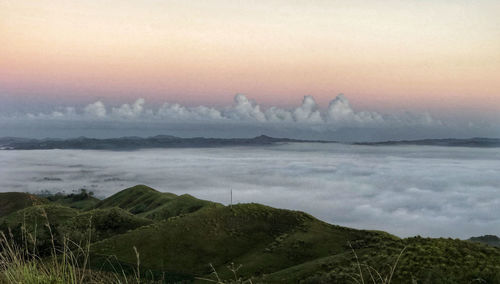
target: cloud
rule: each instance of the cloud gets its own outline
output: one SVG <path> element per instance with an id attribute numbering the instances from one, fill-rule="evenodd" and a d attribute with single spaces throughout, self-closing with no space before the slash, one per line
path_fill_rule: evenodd
<path id="1" fill-rule="evenodd" d="M 322 126 L 326 129 L 349 127 L 381 127 L 412 126 L 419 125 L 426 126 L 441 125 L 440 121 L 435 119 L 428 114 L 403 113 L 398 115 L 388 115 L 366 111 L 355 111 L 351 106 L 347 98 L 341 94 L 334 98 L 323 112 L 312 96 L 304 96 L 301 104 L 294 108 L 287 109 L 274 106 L 266 107 L 261 106 L 255 101 L 241 94 L 237 94 L 234 98 L 233 105 L 218 109 L 213 107 L 203 106 L 190 107 L 175 103 L 165 102 L 158 108 L 145 108 L 146 101 L 142 98 L 137 99 L 134 103 L 112 107 L 109 113 L 103 102 L 97 101 L 84 107 L 80 115 L 73 107 L 71 111 L 57 111 L 47 114 L 40 113 L 36 115 L 30 114 L 30 118 L 49 118 L 58 119 L 71 118 L 92 119 L 122 120 L 127 121 L 135 120 L 140 121 L 148 120 L 159 121 L 180 121 L 187 122 L 191 121 L 220 122 L 239 122 L 263 124 L 268 123 L 274 124 L 279 123 L 294 127 L 301 127 Z"/>
<path id="2" fill-rule="evenodd" d="M 346 97 L 342 93 L 329 103 L 328 109 L 326 115 L 326 120 L 331 123 L 337 125 L 343 125 L 356 126 L 365 125 L 376 126 L 389 121 L 385 121 L 391 119 L 387 115 L 384 119 L 384 116 L 376 112 L 366 112 L 368 111 L 355 112 L 350 105 L 350 104 Z"/>
<path id="3" fill-rule="evenodd" d="M 0 189 L 4 191 L 75 190 L 84 187 L 95 191 L 98 196 L 108 196 L 129 186 L 144 183 L 161 190 L 181 194 L 188 193 L 197 197 L 225 203 L 229 203 L 229 189 L 233 189 L 234 202 L 258 202 L 277 207 L 305 211 L 330 223 L 365 229 L 380 229 L 402 236 L 420 235 L 438 237 L 456 237 L 467 238 L 474 235 L 491 234 L 500 235 L 500 198 L 498 191 L 500 164 L 500 153 L 495 149 L 403 146 L 385 147 L 374 147 L 334 144 L 298 145 L 290 144 L 273 147 L 251 148 L 232 148 L 144 150 L 128 152 L 55 150 L 45 151 L 0 151 Z"/>
<path id="4" fill-rule="evenodd" d="M 253 120 L 261 122 L 266 122 L 267 120 L 265 114 L 261 111 L 261 107 L 253 100 L 248 99 L 247 97 L 241 94 L 237 94 L 234 98 L 234 106 L 227 109 L 224 113 L 226 117 L 230 119 L 243 120 Z"/>
<path id="5" fill-rule="evenodd" d="M 119 105 L 107 105 L 100 100 L 83 106 L 64 107 L 56 106 L 43 112 L 0 114 L 0 136 L 45 137 L 75 137 L 84 135 L 91 137 L 110 137 L 136 135 L 141 136 L 150 136 L 160 134 L 168 134 L 186 137 L 200 136 L 213 137 L 250 137 L 264 134 L 268 135 L 304 139 L 318 139 L 344 141 L 371 141 L 436 138 L 494 137 L 500 135 L 500 129 L 496 123 L 485 124 L 480 121 L 469 121 L 465 119 L 448 118 L 444 122 L 427 113 L 401 112 L 388 114 L 374 111 L 359 110 L 352 106 L 347 97 L 341 94 L 333 98 L 327 106 L 320 106 L 312 96 L 304 96 L 300 104 L 288 108 L 262 105 L 242 94 L 237 94 L 229 106 L 191 106 L 170 102 L 150 104 L 141 97 L 133 102 Z"/>
<path id="6" fill-rule="evenodd" d="M 305 96 L 304 98 L 301 106 L 297 108 L 293 111 L 293 116 L 296 122 L 304 122 L 319 123 L 323 122 L 323 120 L 319 111 L 318 112 L 318 107 L 313 97 L 311 96 Z"/>
<path id="7" fill-rule="evenodd" d="M 102 118 L 106 117 L 107 113 L 105 106 L 101 101 L 97 101 L 95 102 L 90 104 L 85 107 L 84 108 L 84 114 L 86 117 L 93 118 Z"/>
<path id="8" fill-rule="evenodd" d="M 144 110 L 144 106 L 145 100 L 142 98 L 138 98 L 132 105 L 126 104 L 121 105 L 120 107 L 116 107 L 112 108 L 112 115 L 119 118 L 124 118 L 129 119 L 136 118 L 141 116 Z"/>
<path id="9" fill-rule="evenodd" d="M 204 106 L 192 107 L 186 107 L 176 103 L 173 104 L 169 103 L 165 103 L 157 110 L 157 118 L 162 119 L 169 119 L 177 121 L 202 120 L 206 119 L 211 120 L 217 120 L 224 119 L 220 111 L 216 109 L 209 107 Z"/>

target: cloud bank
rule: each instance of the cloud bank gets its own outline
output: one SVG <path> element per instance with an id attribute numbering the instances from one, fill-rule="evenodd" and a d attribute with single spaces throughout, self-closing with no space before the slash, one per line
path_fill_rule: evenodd
<path id="1" fill-rule="evenodd" d="M 320 106 L 312 96 L 305 96 L 297 107 L 286 108 L 275 106 L 264 106 L 241 94 L 236 94 L 231 105 L 219 107 L 205 106 L 189 106 L 176 103 L 149 104 L 146 100 L 140 98 L 133 102 L 119 105 L 107 105 L 100 100 L 83 106 L 57 107 L 53 110 L 35 113 L 20 113 L 13 115 L 0 114 L 0 136 L 15 136 L 39 138 L 50 137 L 70 137 L 85 136 L 101 138 L 124 136 L 152 136 L 160 134 L 167 134 L 188 137 L 198 136 L 227 138 L 238 137 L 250 137 L 264 134 L 272 136 L 305 139 L 319 139 L 345 141 L 372 141 L 454 137 L 458 138 L 479 136 L 488 137 L 500 137 L 500 128 L 495 124 L 485 124 L 474 122 L 459 123 L 455 121 L 438 119 L 427 113 L 402 112 L 395 114 L 387 114 L 373 111 L 355 110 L 345 96 L 341 94 L 332 99 L 327 106 Z"/>
<path id="2" fill-rule="evenodd" d="M 100 196 L 107 196 L 127 187 L 143 182 L 160 190 L 179 194 L 188 193 L 197 197 L 225 203 L 229 203 L 229 189 L 233 189 L 234 202 L 258 202 L 278 207 L 305 211 L 328 222 L 357 228 L 385 230 L 400 236 L 420 235 L 438 237 L 467 237 L 485 234 L 500 234 L 500 197 L 498 193 L 500 181 L 500 152 L 495 149 L 402 146 L 398 147 L 373 147 L 335 144 L 291 145 L 262 148 L 243 147 L 227 148 L 142 150 L 126 152 L 65 150 L 33 151 L 0 151 L 0 191 L 32 191 L 47 190 L 68 192 L 84 187 L 93 190 Z"/>
<path id="3" fill-rule="evenodd" d="M 443 125 L 440 120 L 435 119 L 426 113 L 418 114 L 404 113 L 397 115 L 390 115 L 366 111 L 355 111 L 351 106 L 347 98 L 341 94 L 336 97 L 331 101 L 326 109 L 321 109 L 312 96 L 305 96 L 299 106 L 289 109 L 272 106 L 267 108 L 241 94 L 236 94 L 232 106 L 217 108 L 206 106 L 191 107 L 167 102 L 156 108 L 147 108 L 145 99 L 140 98 L 131 104 L 126 103 L 119 106 L 106 106 L 101 100 L 87 105 L 80 109 L 73 107 L 66 108 L 47 113 L 27 114 L 28 118 L 41 119 L 53 119 L 57 120 L 70 119 L 141 121 L 152 120 L 170 122 L 190 122 L 194 121 L 217 122 L 277 123 L 301 125 L 325 125 L 333 127 L 375 127 L 421 125 L 427 126 L 431 125 Z"/>

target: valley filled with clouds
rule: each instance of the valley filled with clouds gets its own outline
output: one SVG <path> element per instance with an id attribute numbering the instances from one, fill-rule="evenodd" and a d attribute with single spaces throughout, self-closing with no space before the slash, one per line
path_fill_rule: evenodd
<path id="1" fill-rule="evenodd" d="M 229 204 L 231 188 L 234 202 L 257 202 L 277 207 L 305 211 L 327 222 L 356 228 L 384 230 L 399 236 L 419 235 L 437 237 L 452 237 L 467 238 L 471 236 L 487 234 L 500 234 L 500 221 L 496 218 L 500 213 L 500 199 L 498 195 L 500 163 L 500 154 L 497 149 L 417 146 L 362 146 L 338 144 L 297 144 L 292 143 L 277 146 L 216 148 L 174 149 L 127 151 L 59 150 L 0 151 L 0 187 L 2 191 L 21 191 L 38 192 L 42 190 L 71 192 L 80 188 L 86 188 L 95 192 L 97 196 L 108 196 L 124 188 L 142 183 L 161 190 L 178 194 L 188 193 L 197 197 Z"/>

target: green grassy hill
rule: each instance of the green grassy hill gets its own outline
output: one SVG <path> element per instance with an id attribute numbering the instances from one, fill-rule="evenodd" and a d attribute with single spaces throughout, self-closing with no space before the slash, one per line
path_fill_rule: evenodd
<path id="1" fill-rule="evenodd" d="M 245 264 L 239 273 L 247 277 L 264 273 L 269 273 L 321 257 L 346 252 L 348 241 L 355 242 L 365 239 L 367 241 L 388 238 L 387 234 L 356 230 L 327 224 L 301 212 L 277 209 L 257 204 L 240 204 L 230 207 L 212 206 L 181 217 L 176 217 L 117 236 L 94 244 L 92 251 L 99 255 L 116 255 L 118 259 L 126 263 L 134 263 L 136 257 L 131 247 L 135 246 L 141 254 L 141 262 L 145 267 L 156 270 L 167 271 L 194 276 L 210 273 L 209 263 L 211 263 L 224 274 L 226 264 L 232 262 Z"/>
<path id="2" fill-rule="evenodd" d="M 205 208 L 194 213 L 141 228 L 94 244 L 92 251 L 98 255 L 115 255 L 123 263 L 133 264 L 137 257 L 131 247 L 136 247 L 141 256 L 141 262 L 144 268 L 192 277 L 209 275 L 211 270 L 208 264 L 212 264 L 222 277 L 230 277 L 232 273 L 225 267 L 232 262 L 243 265 L 239 272 L 243 278 L 256 277 L 255 281 L 266 283 L 342 283 L 354 283 L 352 276 L 359 272 L 358 260 L 363 269 L 365 280 L 377 272 L 386 276 L 390 274 L 389 267 L 395 264 L 398 255 L 404 249 L 393 278 L 393 283 L 407 283 L 414 280 L 418 283 L 467 283 L 476 279 L 483 279 L 489 283 L 500 283 L 500 250 L 480 244 L 460 240 L 420 238 L 400 239 L 383 232 L 356 230 L 327 224 L 301 212 L 277 209 L 257 204 L 240 204 L 232 207 L 217 207 Z M 354 252 L 359 256 L 357 261 Z"/>
<path id="3" fill-rule="evenodd" d="M 265 283 L 291 283 L 300 280 L 304 283 L 362 283 L 359 272 L 360 266 L 365 280 L 372 283 L 370 273 L 376 277 L 378 272 L 385 277 L 391 274 L 391 267 L 395 267 L 394 274 L 392 278 L 393 283 L 440 283 L 500 283 L 500 250 L 480 244 L 472 243 L 455 239 L 438 239 L 415 237 L 404 239 L 386 239 L 361 246 L 353 251 L 349 251 L 339 254 L 321 258 L 263 276 L 257 279 Z"/>
<path id="4" fill-rule="evenodd" d="M 132 273 L 137 261 L 136 249 L 140 256 L 141 271 L 175 281 L 185 280 L 190 281 L 198 277 L 212 277 L 210 263 L 224 280 L 234 277 L 228 266 L 232 263 L 243 265 L 237 274 L 245 279 L 250 278 L 257 283 L 374 283 L 370 278 L 387 277 L 393 273 L 392 283 L 500 283 L 500 248 L 478 243 L 473 241 L 489 242 L 497 240 L 488 236 L 468 241 L 453 239 L 437 239 L 417 237 L 402 239 L 381 231 L 359 230 L 328 224 L 302 212 L 274 208 L 258 204 L 240 204 L 228 206 L 198 199 L 192 196 L 163 193 L 141 184 L 127 189 L 98 202 L 89 196 L 75 195 L 44 199 L 25 194 L 0 194 L 0 204 L 9 204 L 4 208 L 5 215 L 0 218 L 0 231 L 11 232 L 16 242 L 24 244 L 22 229 L 36 237 L 37 252 L 43 257 L 51 253 L 51 235 L 57 247 L 66 236 L 78 243 L 86 242 L 90 235 L 92 267 L 111 270 L 110 263 L 124 268 L 126 273 Z M 18 196 L 24 200 L 11 205 L 7 202 Z"/>
<path id="5" fill-rule="evenodd" d="M 66 221 L 60 227 L 60 231 L 66 235 L 72 240 L 79 243 L 85 243 L 90 235 L 91 242 L 93 242 L 106 239 L 115 235 L 122 234 L 134 229 L 144 226 L 152 224 L 152 220 L 147 219 L 136 216 L 118 207 L 113 207 L 115 208 L 96 209 L 79 214 Z"/>
<path id="6" fill-rule="evenodd" d="M 42 227 L 48 223 L 53 226 L 58 226 L 64 223 L 71 218 L 77 215 L 79 212 L 78 210 L 65 206 L 57 204 L 43 204 L 41 205 L 36 205 L 19 210 L 1 218 L 0 220 L 5 223 L 11 225 L 16 225 L 21 224 L 29 228 L 34 228 L 35 226 Z"/>
<path id="7" fill-rule="evenodd" d="M 43 204 L 48 202 L 44 199 L 31 194 L 18 192 L 7 192 L 5 193 L 0 193 L 0 217 L 5 216 L 9 214 L 27 207 L 37 204 Z"/>
<path id="8" fill-rule="evenodd" d="M 51 253 L 52 241 L 58 245 L 62 243 L 62 236 L 59 232 L 59 228 L 67 221 L 78 214 L 79 210 L 56 204 L 45 204 L 41 205 L 36 205 L 19 210 L 1 218 L 0 221 L 0 229 L 4 234 L 12 236 L 15 242 L 23 245 L 27 240 L 32 246 L 36 247 L 37 253 L 43 256 Z"/>
<path id="9" fill-rule="evenodd" d="M 139 216 L 151 219 L 158 220 L 166 219 L 171 217 L 194 212 L 204 207 L 215 204 L 212 202 L 198 199 L 190 195 L 186 194 L 179 196 L 172 193 L 163 193 L 144 185 L 136 185 L 136 186 L 123 190 L 105 199 L 97 204 L 94 208 L 102 208 L 119 207 Z"/>
<path id="10" fill-rule="evenodd" d="M 171 193 L 163 193 L 144 185 L 136 185 L 136 186 L 125 189 L 103 200 L 96 205 L 95 208 L 102 208 L 119 207 L 135 214 L 143 213 L 155 209 L 176 197 L 176 195 Z"/>
<path id="11" fill-rule="evenodd" d="M 194 197 L 188 194 L 182 194 L 184 195 L 177 196 L 166 202 L 162 205 L 154 209 L 145 212 L 140 214 L 139 215 L 149 219 L 158 220 L 163 220 L 167 219 L 171 217 L 192 213 L 206 207 L 210 207 L 213 206 L 218 207 L 222 207 L 223 205 L 205 200 L 201 200 Z"/>
<path id="12" fill-rule="evenodd" d="M 51 194 L 45 197 L 48 201 L 59 204 L 67 206 L 73 208 L 84 210 L 89 210 L 95 207 L 100 201 L 98 198 L 94 197 L 92 192 L 88 192 L 87 190 L 81 189 L 79 193 L 63 194 L 59 193 L 57 194 Z"/>

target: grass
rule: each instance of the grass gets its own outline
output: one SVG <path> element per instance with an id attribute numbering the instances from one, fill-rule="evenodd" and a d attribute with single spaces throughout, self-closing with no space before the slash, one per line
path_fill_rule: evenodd
<path id="1" fill-rule="evenodd" d="M 163 220 L 183 214 L 188 214 L 196 211 L 216 203 L 198 199 L 190 195 L 186 194 L 179 196 L 172 193 L 163 193 L 144 185 L 137 185 L 123 190 L 113 195 L 98 203 L 94 208 L 104 208 L 119 207 L 141 217 L 156 220 Z"/>
<path id="2" fill-rule="evenodd" d="M 11 232 L 9 239 L 4 232 L 0 232 L 0 264 L 1 276 L 0 281 L 7 283 L 88 283 L 92 276 L 87 264 L 89 254 L 90 244 L 88 243 L 85 250 L 78 246 L 74 249 L 70 249 L 71 240 L 64 238 L 61 246 L 56 245 L 56 242 L 49 219 L 48 215 L 43 207 L 40 206 L 41 214 L 45 219 L 44 225 L 49 232 L 51 245 L 50 256 L 44 257 L 39 253 L 37 244 L 38 238 L 36 229 L 28 231 L 25 223 L 21 228 L 21 242 L 16 242 Z"/>
<path id="3" fill-rule="evenodd" d="M 416 237 L 401 239 L 385 232 L 360 230 L 327 224 L 303 212 L 279 209 L 257 204 L 237 204 L 230 207 L 189 196 L 162 193 L 145 186 L 140 185 L 122 191 L 89 208 L 70 208 L 71 204 L 41 199 L 0 218 L 0 230 L 5 233 L 0 241 L 0 279 L 8 283 L 168 283 L 208 281 L 214 283 L 359 283 L 367 284 L 412 283 L 465 283 L 483 281 L 487 283 L 500 283 L 500 249 L 480 243 L 450 239 L 436 239 Z"/>
<path id="4" fill-rule="evenodd" d="M 140 263 L 139 254 L 135 247 L 133 248 L 136 254 L 137 261 L 137 265 L 133 271 L 133 276 L 126 275 L 123 270 L 119 272 L 115 268 L 115 273 L 105 272 L 97 270 L 93 270 L 89 268 L 90 258 L 90 245 L 92 237 L 92 218 L 89 219 L 88 228 L 88 236 L 84 244 L 75 242 L 64 236 L 62 241 L 59 246 L 49 221 L 49 217 L 44 207 L 40 207 L 41 214 L 45 219 L 44 225 L 47 229 L 50 235 L 51 250 L 49 256 L 45 256 L 39 253 L 37 244 L 38 238 L 35 232 L 26 230 L 27 226 L 23 223 L 21 241 L 17 243 L 11 231 L 9 231 L 9 237 L 2 231 L 0 231 L 0 283 L 50 284 L 64 284 L 68 283 L 75 284 L 91 283 L 102 284 L 107 283 L 128 284 L 141 283 Z M 147 283 L 155 283 L 153 280 Z"/>
<path id="5" fill-rule="evenodd" d="M 90 230 L 91 242 L 106 239 L 115 235 L 122 234 L 140 227 L 152 224 L 152 220 L 139 217 L 117 207 L 101 209 L 95 209 L 81 213 L 64 222 L 59 228 L 62 234 L 69 236 L 73 240 L 81 243 L 86 241 Z M 89 220 L 92 220 L 90 228 L 89 225 Z"/>
<path id="6" fill-rule="evenodd" d="M 5 193 L 0 193 L 0 217 L 6 216 L 12 213 L 17 211 L 31 206 L 37 204 L 41 204 L 49 202 L 46 199 L 38 197 L 34 195 L 26 193 L 16 192 L 7 192 Z"/>
<path id="7" fill-rule="evenodd" d="M 125 189 L 109 197 L 98 203 L 94 208 L 102 208 L 119 207 L 134 214 L 140 214 L 157 208 L 176 197 L 177 195 L 170 193 L 162 193 L 154 189 L 144 185 L 137 185 L 133 187 Z"/>
<path id="8" fill-rule="evenodd" d="M 229 207 L 215 206 L 199 210 L 181 217 L 176 217 L 131 231 L 93 244 L 93 252 L 99 255 L 115 254 L 120 261 L 133 264 L 134 256 L 129 249 L 130 245 L 136 246 L 143 256 L 143 265 L 154 270 L 174 272 L 195 276 L 210 275 L 211 270 L 207 263 L 212 263 L 224 278 L 228 276 L 225 267 L 230 261 L 245 264 L 239 272 L 244 278 L 265 273 L 270 273 L 322 257 L 344 252 L 348 241 L 354 241 L 377 233 L 355 230 L 327 224 L 301 212 L 277 209 L 257 204 L 240 204 Z"/>
<path id="9" fill-rule="evenodd" d="M 79 193 L 64 194 L 60 193 L 52 194 L 49 193 L 40 195 L 48 200 L 48 201 L 66 206 L 77 209 L 84 210 L 89 210 L 93 208 L 98 204 L 100 200 L 93 196 L 93 192 L 90 192 L 85 189 L 80 189 Z"/>

